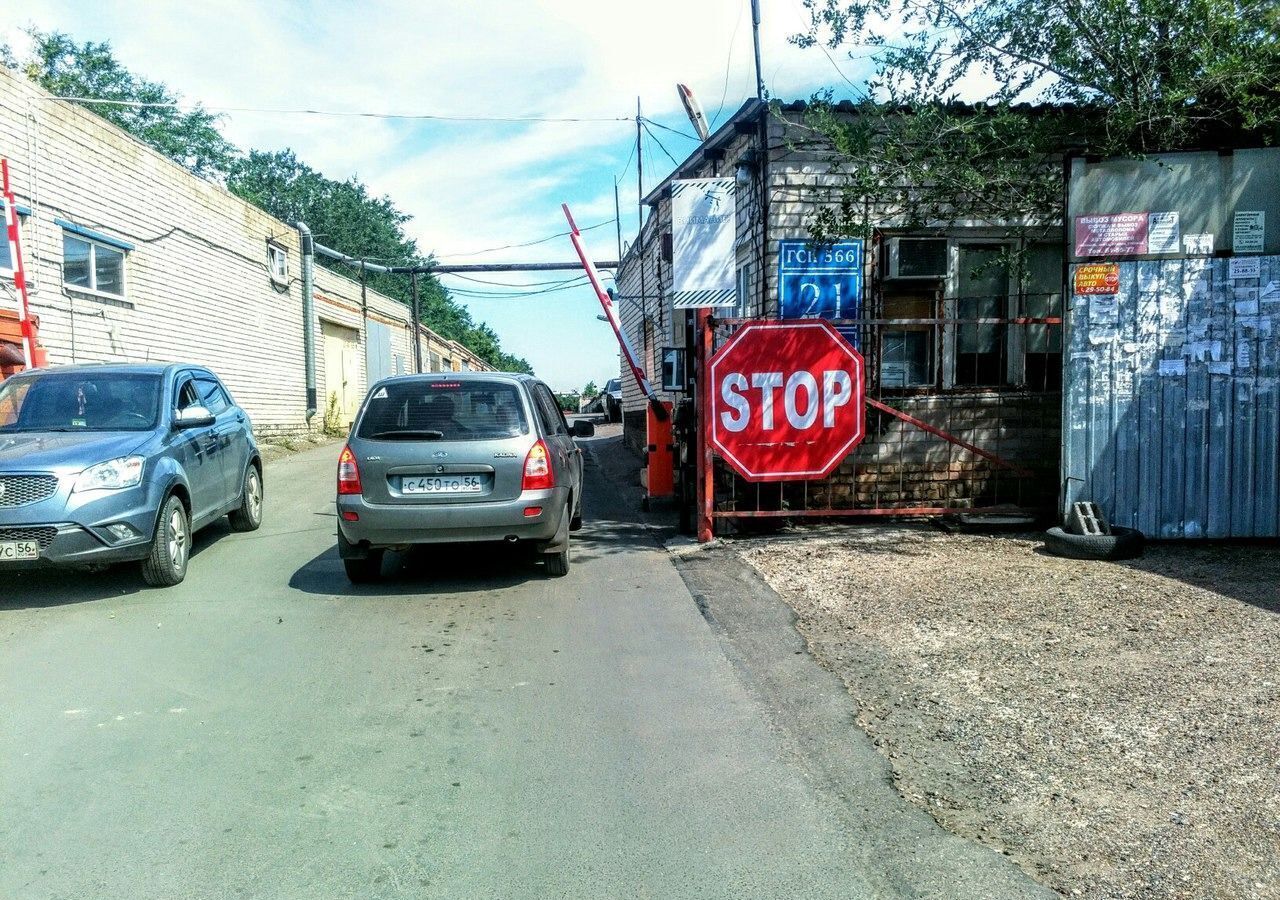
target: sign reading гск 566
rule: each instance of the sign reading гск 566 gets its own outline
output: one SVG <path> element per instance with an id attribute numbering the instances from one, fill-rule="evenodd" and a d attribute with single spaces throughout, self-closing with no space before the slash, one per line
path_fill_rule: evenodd
<path id="1" fill-rule="evenodd" d="M 725 460 L 744 477 L 753 481 L 817 479 L 827 476 L 863 439 L 865 428 L 865 383 L 863 358 L 829 323 L 819 320 L 752 322 L 742 327 L 714 356 L 709 365 L 712 444 Z"/>

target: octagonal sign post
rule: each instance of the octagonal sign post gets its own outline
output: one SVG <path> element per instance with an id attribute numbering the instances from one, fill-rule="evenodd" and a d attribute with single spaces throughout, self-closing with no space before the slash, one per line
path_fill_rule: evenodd
<path id="1" fill-rule="evenodd" d="M 863 439 L 865 430 L 865 364 L 859 352 L 825 320 L 751 322 L 739 329 L 713 357 L 708 366 L 710 382 L 711 444 L 742 477 L 755 482 L 817 479 L 827 477 Z"/>

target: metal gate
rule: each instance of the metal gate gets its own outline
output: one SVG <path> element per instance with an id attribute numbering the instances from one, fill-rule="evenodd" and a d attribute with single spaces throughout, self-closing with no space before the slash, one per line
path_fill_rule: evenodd
<path id="1" fill-rule="evenodd" d="M 713 453 L 709 437 L 710 385 L 704 375 L 710 357 L 746 319 L 716 318 L 706 310 L 698 312 L 698 409 L 697 497 L 700 537 L 709 540 L 715 520 L 908 516 L 935 516 L 964 511 L 1046 511 L 1057 502 L 1061 407 L 1061 393 L 1055 390 L 925 391 L 915 393 L 887 390 L 879 376 L 867 380 L 867 436 L 862 445 L 826 480 L 753 483 L 743 480 Z M 950 336 L 963 327 L 986 327 L 1010 330 L 1062 325 L 1060 317 L 971 319 L 915 318 L 839 320 L 833 323 L 861 349 L 871 371 L 880 371 L 885 329 L 929 325 Z"/>

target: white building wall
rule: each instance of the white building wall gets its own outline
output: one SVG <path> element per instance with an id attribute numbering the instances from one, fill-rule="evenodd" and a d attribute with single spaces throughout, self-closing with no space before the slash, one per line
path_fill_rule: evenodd
<path id="1" fill-rule="evenodd" d="M 17 203 L 33 208 L 21 225 L 32 310 L 40 319 L 40 339 L 52 364 L 183 360 L 205 365 L 217 372 L 262 430 L 300 430 L 306 427 L 300 244 L 296 229 L 189 172 L 112 125 L 76 105 L 52 100 L 41 88 L 0 67 L 0 154 L 8 158 Z M 63 285 L 63 230 L 54 220 L 59 218 L 134 246 L 126 255 L 124 299 L 97 296 Z M 358 284 L 316 266 L 317 313 L 363 331 Z M 392 326 L 392 352 L 403 356 L 407 372 L 413 366 L 408 309 L 394 300 L 369 291 L 367 312 Z M 473 354 L 424 330 L 424 369 L 429 345 L 478 369 L 486 368 Z M 268 240 L 288 251 L 288 283 L 273 283 L 266 263 Z M 316 321 L 318 397 L 325 397 L 323 345 Z M 0 290 L 0 303 L 13 303 L 11 284 Z M 325 297 L 347 308 L 337 313 Z M 311 425 L 319 428 L 323 407 Z"/>

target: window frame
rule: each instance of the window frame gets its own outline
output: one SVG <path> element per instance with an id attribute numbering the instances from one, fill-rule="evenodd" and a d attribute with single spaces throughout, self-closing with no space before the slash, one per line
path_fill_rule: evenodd
<path id="1" fill-rule="evenodd" d="M 216 417 L 230 410 L 233 405 L 225 388 L 217 378 L 209 373 L 196 373 L 192 374 L 198 401 Z M 209 398 L 201 385 L 205 383 L 211 385 L 215 390 L 222 403 L 222 407 L 216 410 L 206 402 Z"/>
<path id="2" fill-rule="evenodd" d="M 956 377 L 958 355 L 958 325 L 953 321 L 959 318 L 959 302 L 965 299 L 981 299 L 962 297 L 959 293 L 962 274 L 960 270 L 960 256 L 963 248 L 976 247 L 999 249 L 1013 249 L 1018 242 L 1006 238 L 960 237 L 949 237 L 948 275 L 945 280 L 944 317 L 952 321 L 944 326 L 943 345 L 943 387 L 949 389 L 988 391 L 1017 387 L 1019 382 L 1022 336 L 1019 329 L 1011 328 L 1007 325 L 995 326 L 1001 329 L 999 344 L 1004 356 L 1004 363 L 1000 381 L 980 384 L 957 384 Z M 1009 319 L 1015 318 L 1019 294 L 1013 271 L 1006 271 L 1004 300 L 1001 314 L 996 318 Z"/>
<path id="3" fill-rule="evenodd" d="M 267 242 L 267 266 L 270 279 L 276 284 L 285 285 L 289 284 L 289 258 L 287 249 L 271 242 Z M 283 264 L 281 273 L 276 273 L 276 260 L 281 260 Z"/>
<path id="4" fill-rule="evenodd" d="M 557 400 L 549 387 L 540 382 L 535 382 L 533 388 L 535 403 L 538 408 L 539 417 L 543 422 L 544 427 L 548 426 L 547 417 L 551 418 L 549 437 L 565 435 L 569 433 L 567 422 Z"/>
<path id="5" fill-rule="evenodd" d="M 127 260 L 129 251 L 120 247 L 63 229 L 62 285 L 64 290 L 120 302 L 128 302 L 128 287 Z M 89 247 L 88 268 L 91 283 L 88 287 L 69 283 L 66 276 L 66 243 L 68 240 L 79 241 Z M 119 254 L 121 260 L 120 271 L 120 290 L 118 294 L 97 289 L 97 254 L 100 247 L 111 253 Z"/>
<path id="6" fill-rule="evenodd" d="M 10 259 L 10 265 L 6 266 L 0 262 L 0 275 L 10 279 L 15 275 L 16 269 L 13 264 L 14 260 Z M 20 242 L 22 237 L 23 221 L 26 216 L 23 212 L 21 207 L 15 209 L 16 218 Z M 0 241 L 7 255 L 10 250 L 7 227 L 0 236 Z M 6 220 L 4 211 L 6 204 L 0 200 L 0 224 Z"/>
<path id="7" fill-rule="evenodd" d="M 948 236 L 948 275 L 934 280 L 885 278 L 880 286 L 880 297 L 885 298 L 900 293 L 924 292 L 925 284 L 937 297 L 936 315 L 945 323 L 934 327 L 932 344 L 934 380 L 928 383 L 889 387 L 880 385 L 882 358 L 878 356 L 876 378 L 882 389 L 897 395 L 916 395 L 934 392 L 993 392 L 1015 390 L 1054 392 L 1055 388 L 1042 384 L 1033 385 L 1028 382 L 1027 352 L 1028 342 L 1027 326 L 1001 325 L 1000 351 L 1003 356 L 999 369 L 1000 381 L 978 384 L 957 382 L 959 314 L 962 281 L 961 260 L 963 248 L 976 247 L 1032 252 L 1038 247 L 1051 247 L 1065 254 L 1068 249 L 1049 239 L 1021 238 L 980 233 L 972 235 L 954 232 Z M 1006 287 L 998 318 L 1009 320 L 1030 315 L 1025 306 L 1030 296 L 1058 296 L 1060 317 L 1066 296 L 1062 286 L 1051 292 L 1036 291 L 1030 272 L 1023 272 L 1021 282 L 1015 266 L 1008 266 L 1006 273 Z M 878 328 L 877 349 L 883 348 L 884 333 L 903 330 L 889 323 Z M 891 238 L 919 236 L 908 234 L 892 234 Z M 1052 350 L 1043 353 L 1047 358 L 1055 355 Z M 1059 330 L 1060 355 L 1063 337 Z"/>

